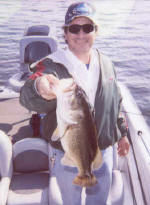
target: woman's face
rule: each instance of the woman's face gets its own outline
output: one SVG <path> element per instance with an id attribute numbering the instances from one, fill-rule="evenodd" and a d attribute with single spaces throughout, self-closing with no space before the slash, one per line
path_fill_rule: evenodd
<path id="1" fill-rule="evenodd" d="M 95 29 L 91 32 L 89 33 L 85 33 L 81 28 L 80 30 L 77 34 L 71 33 L 67 27 L 67 29 L 65 34 L 65 38 L 68 44 L 69 49 L 75 54 L 80 55 L 78 54 L 88 53 L 90 50 L 94 42 L 97 35 L 97 31 Z M 93 24 L 91 20 L 89 18 L 85 17 L 76 17 L 68 26 L 76 24 L 80 25 L 89 24 Z"/>

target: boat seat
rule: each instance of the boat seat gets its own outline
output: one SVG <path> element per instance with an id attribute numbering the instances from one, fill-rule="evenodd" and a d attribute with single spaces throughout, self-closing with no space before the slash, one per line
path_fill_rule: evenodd
<path id="1" fill-rule="evenodd" d="M 30 64 L 35 62 L 41 59 L 51 53 L 51 49 L 48 44 L 47 44 L 44 42 L 36 41 L 38 42 L 33 42 L 28 45 L 25 49 L 25 63 L 29 63 Z"/>
<path id="2" fill-rule="evenodd" d="M 55 39 L 51 37 L 47 36 L 26 36 L 20 40 L 20 63 L 29 63 L 29 64 L 39 60 L 44 57 L 51 53 L 55 52 L 57 49 L 57 44 Z"/>
<path id="3" fill-rule="evenodd" d="M 44 205 L 48 205 L 48 201 L 49 179 L 49 175 L 48 152 L 48 144 L 43 140 L 39 138 L 26 138 L 17 142 L 13 145 L 13 174 L 12 178 L 8 195 L 7 205 L 37 205 L 39 204 Z"/>
<path id="4" fill-rule="evenodd" d="M 30 69 L 30 64 L 31 64 L 42 59 L 48 55 L 56 51 L 57 49 L 57 44 L 55 39 L 51 37 L 47 36 L 37 36 L 33 35 L 35 36 L 24 36 L 20 41 L 20 72 L 17 73 L 12 76 L 12 77 L 8 79 L 8 85 L 16 92 L 20 92 L 21 87 L 22 87 L 25 82 L 34 71 Z"/>
<path id="5" fill-rule="evenodd" d="M 20 71 L 8 79 L 8 84 L 12 89 L 14 91 L 18 93 L 25 82 L 29 77 L 36 70 L 31 70 L 30 65 L 33 63 L 42 59 L 48 55 L 56 51 L 57 49 L 57 43 L 54 37 L 50 37 L 49 34 L 50 34 L 50 30 L 49 26 L 45 25 L 36 25 L 34 26 L 28 27 L 25 31 L 23 38 L 20 41 Z"/>
<path id="6" fill-rule="evenodd" d="M 34 26 L 29 26 L 29 27 L 25 29 L 24 36 L 48 36 L 50 32 L 50 29 L 48 25 L 32 25 Z"/>
<path id="7" fill-rule="evenodd" d="M 4 132 L 0 130 L 0 205 L 6 205 L 7 197 L 11 180 L 12 174 L 12 144 L 9 138 Z"/>

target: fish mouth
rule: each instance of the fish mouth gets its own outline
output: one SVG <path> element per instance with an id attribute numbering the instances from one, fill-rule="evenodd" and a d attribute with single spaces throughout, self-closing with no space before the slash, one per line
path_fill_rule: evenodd
<path id="1" fill-rule="evenodd" d="M 87 104 L 89 104 L 89 99 L 86 93 L 81 87 L 77 85 L 75 91 L 75 95 L 78 100 L 80 100 L 78 99 L 86 101 Z"/>
<path id="2" fill-rule="evenodd" d="M 76 83 L 75 83 L 73 78 L 68 78 L 70 79 L 64 79 L 60 81 L 60 86 L 63 93 L 70 92 L 70 91 L 74 91 L 76 86 Z"/>

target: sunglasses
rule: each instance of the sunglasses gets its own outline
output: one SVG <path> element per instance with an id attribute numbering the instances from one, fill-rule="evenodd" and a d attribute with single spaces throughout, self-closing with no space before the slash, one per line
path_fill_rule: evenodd
<path id="1" fill-rule="evenodd" d="M 89 24 L 85 24 L 81 25 L 77 24 L 72 24 L 74 25 L 71 25 L 67 27 L 70 33 L 74 34 L 78 34 L 80 31 L 82 29 L 84 33 L 89 34 L 87 33 L 93 32 L 96 27 L 95 25 Z"/>

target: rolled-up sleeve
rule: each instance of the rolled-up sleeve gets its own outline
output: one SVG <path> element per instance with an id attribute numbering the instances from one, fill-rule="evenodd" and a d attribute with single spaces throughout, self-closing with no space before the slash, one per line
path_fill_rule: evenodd
<path id="1" fill-rule="evenodd" d="M 56 109 L 56 100 L 47 100 L 42 98 L 37 92 L 34 85 L 35 81 L 36 80 L 28 79 L 24 85 L 21 89 L 20 94 L 20 103 L 29 110 L 31 111 L 35 111 L 39 113 L 46 113 L 51 111 L 55 109 Z"/>

